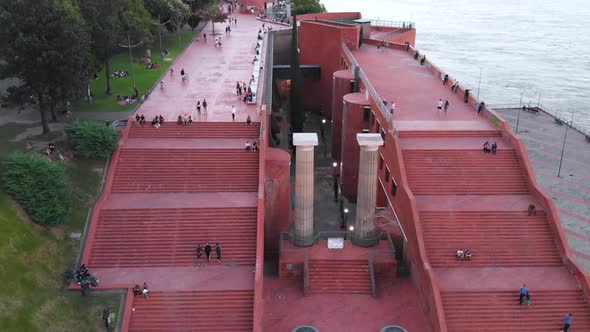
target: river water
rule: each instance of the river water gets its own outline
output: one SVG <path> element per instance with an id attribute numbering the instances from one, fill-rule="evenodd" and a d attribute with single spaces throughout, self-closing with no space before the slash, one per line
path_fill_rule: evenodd
<path id="1" fill-rule="evenodd" d="M 574 114 L 574 126 L 590 134 L 590 0 L 448 0 L 320 0 L 329 11 L 361 11 L 364 18 L 415 22 L 417 26 L 416 47 L 437 65 L 477 93 L 481 69 L 480 97 L 489 105 L 503 105 L 518 106 L 523 93 L 523 103 L 536 105 L 539 99 L 543 108 L 569 121 L 573 110 Z"/>

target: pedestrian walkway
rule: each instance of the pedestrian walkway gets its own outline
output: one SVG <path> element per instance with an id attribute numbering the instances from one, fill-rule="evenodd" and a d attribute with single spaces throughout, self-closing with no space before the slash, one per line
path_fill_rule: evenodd
<path id="1" fill-rule="evenodd" d="M 261 121 L 257 105 L 243 103 L 236 94 L 236 81 L 249 82 L 253 69 L 251 61 L 261 24 L 251 15 L 240 16 L 230 35 L 223 34 L 222 47 L 214 47 L 211 26 L 207 25 L 202 32 L 210 34 L 206 44 L 202 39 L 193 41 L 173 65 L 175 71 L 162 77 L 163 87 L 157 87 L 135 112 L 146 117 L 145 127 L 139 129 L 132 119 L 122 133 L 121 143 L 112 158 L 103 196 L 99 199 L 92 216 L 82 259 L 101 281 L 100 289 L 127 288 L 147 282 L 153 295 L 146 299 L 128 299 L 123 319 L 123 331 L 175 331 L 193 328 L 197 323 L 200 330 L 251 331 L 262 323 L 256 323 L 255 287 L 258 235 L 257 231 L 260 153 L 244 151 L 244 142 L 259 140 Z M 240 312 L 239 317 L 231 314 L 219 320 L 207 320 L 200 316 L 205 307 Z M 207 241 L 213 248 L 211 263 L 197 258 L 196 245 L 204 246 Z M 188 127 L 175 124 L 176 117 L 187 114 L 197 121 Z M 167 122 L 158 129 L 151 126 L 151 118 L 161 114 Z M 196 103 L 207 99 L 207 111 L 197 112 Z M 215 245 L 218 241 L 222 247 L 221 263 L 216 260 Z M 237 108 L 236 122 L 231 122 L 232 104 Z M 183 68 L 189 80 L 183 80 L 180 74 Z M 225 24 L 217 24 L 216 31 L 222 32 Z M 185 302 L 185 306 L 173 304 L 176 300 Z M 245 123 L 248 116 L 253 120 L 250 126 Z M 207 293 L 207 300 L 198 300 Z M 217 300 L 214 295 L 217 290 L 220 296 Z"/>

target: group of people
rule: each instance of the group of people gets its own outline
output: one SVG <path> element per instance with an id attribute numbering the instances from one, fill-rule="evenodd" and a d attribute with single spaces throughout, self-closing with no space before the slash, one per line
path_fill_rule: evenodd
<path id="1" fill-rule="evenodd" d="M 212 249 L 211 245 L 207 242 L 204 247 L 204 248 L 199 244 L 197 244 L 196 251 L 197 259 L 199 260 L 202 256 L 203 252 L 205 253 L 207 262 L 210 262 L 211 258 Z M 221 261 L 221 247 L 219 243 L 216 243 L 215 251 L 216 255 L 217 262 L 220 263 Z"/>
<path id="2" fill-rule="evenodd" d="M 450 104 L 448 100 L 445 100 L 444 104 L 442 100 L 443 99 L 439 99 L 437 103 L 437 110 L 444 110 L 445 115 L 446 114 L 449 108 Z"/>
<path id="3" fill-rule="evenodd" d="M 146 69 L 158 69 L 159 67 L 160 66 L 156 63 L 149 61 L 148 61 L 146 65 Z"/>
<path id="4" fill-rule="evenodd" d="M 192 116 L 185 113 L 184 115 L 178 115 L 177 120 L 177 124 L 180 125 L 185 125 L 183 126 L 191 125 L 193 122 Z"/>
<path id="5" fill-rule="evenodd" d="M 136 284 L 133 289 L 133 294 L 136 296 L 141 295 L 145 298 L 147 299 L 149 294 L 149 291 L 148 286 L 146 282 L 144 282 L 142 288 L 140 288 L 139 284 Z"/>
<path id="6" fill-rule="evenodd" d="M 90 274 L 85 264 L 83 264 L 75 271 L 75 277 L 76 283 L 81 286 L 81 292 L 82 296 L 86 295 L 90 288 L 90 286 L 97 287 L 100 281 Z"/>
<path id="7" fill-rule="evenodd" d="M 483 146 L 483 150 L 484 154 L 489 155 L 496 155 L 497 149 L 497 144 L 495 141 L 490 145 L 489 141 L 486 141 Z"/>
<path id="8" fill-rule="evenodd" d="M 131 96 L 125 96 L 117 95 L 116 98 L 118 104 L 122 105 L 131 104 L 135 103 L 138 99 L 139 97 L 139 93 L 137 89 L 135 88 L 134 88 Z"/>
<path id="9" fill-rule="evenodd" d="M 117 78 L 124 77 L 128 76 L 128 70 L 123 70 L 119 71 L 115 71 L 111 76 L 113 78 Z"/>
<path id="10" fill-rule="evenodd" d="M 197 101 L 196 107 L 198 114 L 201 114 L 201 107 L 206 115 L 207 111 L 207 108 L 208 104 L 206 100 L 207 99 L 203 99 L 203 100 L 202 104 L 201 101 Z"/>
<path id="11" fill-rule="evenodd" d="M 245 150 L 247 151 L 251 151 L 255 152 L 259 150 L 259 148 L 256 141 L 254 140 L 251 144 L 250 141 L 246 141 L 245 146 Z"/>
<path id="12" fill-rule="evenodd" d="M 470 261 L 471 259 L 472 254 L 470 250 L 468 250 L 458 249 L 456 252 L 456 256 L 457 260 L 462 261 Z"/>

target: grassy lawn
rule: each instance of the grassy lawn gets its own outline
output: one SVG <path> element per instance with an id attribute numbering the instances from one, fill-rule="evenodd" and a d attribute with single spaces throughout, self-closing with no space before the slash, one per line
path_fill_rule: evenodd
<path id="1" fill-rule="evenodd" d="M 101 312 L 104 307 L 109 307 L 118 314 L 120 295 L 113 293 L 93 293 L 88 297 L 82 298 L 79 293 L 65 290 L 62 277 L 64 271 L 75 264 L 81 240 L 69 237 L 70 233 L 83 232 L 88 209 L 93 203 L 100 181 L 105 160 L 67 160 L 65 164 L 67 181 L 69 185 L 72 198 L 72 210 L 62 225 L 48 229 L 39 226 L 29 221 L 25 213 L 4 193 L 0 192 L 0 331 L 104 331 L 101 320 Z M 23 142 L 9 144 L 9 140 L 30 126 L 13 124 L 0 127 L 0 139 L 2 143 L 0 151 L 0 159 L 12 151 L 22 148 Z M 64 142 L 55 142 L 59 146 L 65 146 Z"/>
<path id="2" fill-rule="evenodd" d="M 91 83 L 91 90 L 94 94 L 94 98 L 92 104 L 85 101 L 79 102 L 75 109 L 81 111 L 96 111 L 111 112 L 128 111 L 137 106 L 137 104 L 125 105 L 118 105 L 116 101 L 116 95 L 129 96 L 132 94 L 132 83 L 131 70 L 128 53 L 123 53 L 114 57 L 111 61 L 111 74 L 117 71 L 128 70 L 129 74 L 127 77 L 115 78 L 111 78 L 112 88 L 112 96 L 106 95 L 106 80 L 104 70 L 97 74 L 99 78 Z M 164 64 L 157 69 L 147 69 L 141 59 L 145 54 L 145 50 L 137 50 L 134 54 L 134 61 L 133 68 L 135 75 L 135 82 L 140 95 L 151 89 L 165 71 L 167 71 L 170 65 L 198 32 L 203 24 L 202 22 L 192 33 L 189 26 L 183 30 L 181 34 L 181 41 L 179 46 L 178 36 L 177 32 L 171 33 L 167 31 L 162 31 L 162 47 L 170 52 L 164 60 Z M 156 42 L 154 46 L 151 50 L 152 61 L 160 65 L 160 50 L 156 35 Z"/>

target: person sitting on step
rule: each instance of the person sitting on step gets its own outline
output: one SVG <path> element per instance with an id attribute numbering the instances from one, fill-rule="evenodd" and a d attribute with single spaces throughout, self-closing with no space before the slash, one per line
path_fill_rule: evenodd
<path id="1" fill-rule="evenodd" d="M 471 255 L 472 255 L 470 250 L 466 250 L 465 253 L 465 259 L 466 261 L 470 261 L 471 259 Z"/>
<path id="2" fill-rule="evenodd" d="M 457 260 L 464 260 L 464 251 L 462 249 L 458 249 L 456 253 Z"/>
<path id="3" fill-rule="evenodd" d="M 178 115 L 177 119 L 177 123 L 178 125 L 182 125 L 183 124 L 183 120 L 181 115 Z"/>
<path id="4" fill-rule="evenodd" d="M 251 151 L 252 149 L 251 145 L 249 141 L 248 140 L 245 144 L 245 150 L 247 151 Z"/>
<path id="5" fill-rule="evenodd" d="M 534 215 L 536 215 L 537 214 L 535 205 L 533 204 L 529 204 L 528 209 L 528 214 L 529 216 Z"/>
<path id="6" fill-rule="evenodd" d="M 142 290 L 140 288 L 139 284 L 136 284 L 134 288 L 133 289 L 133 293 L 136 297 L 137 296 L 142 294 Z"/>

